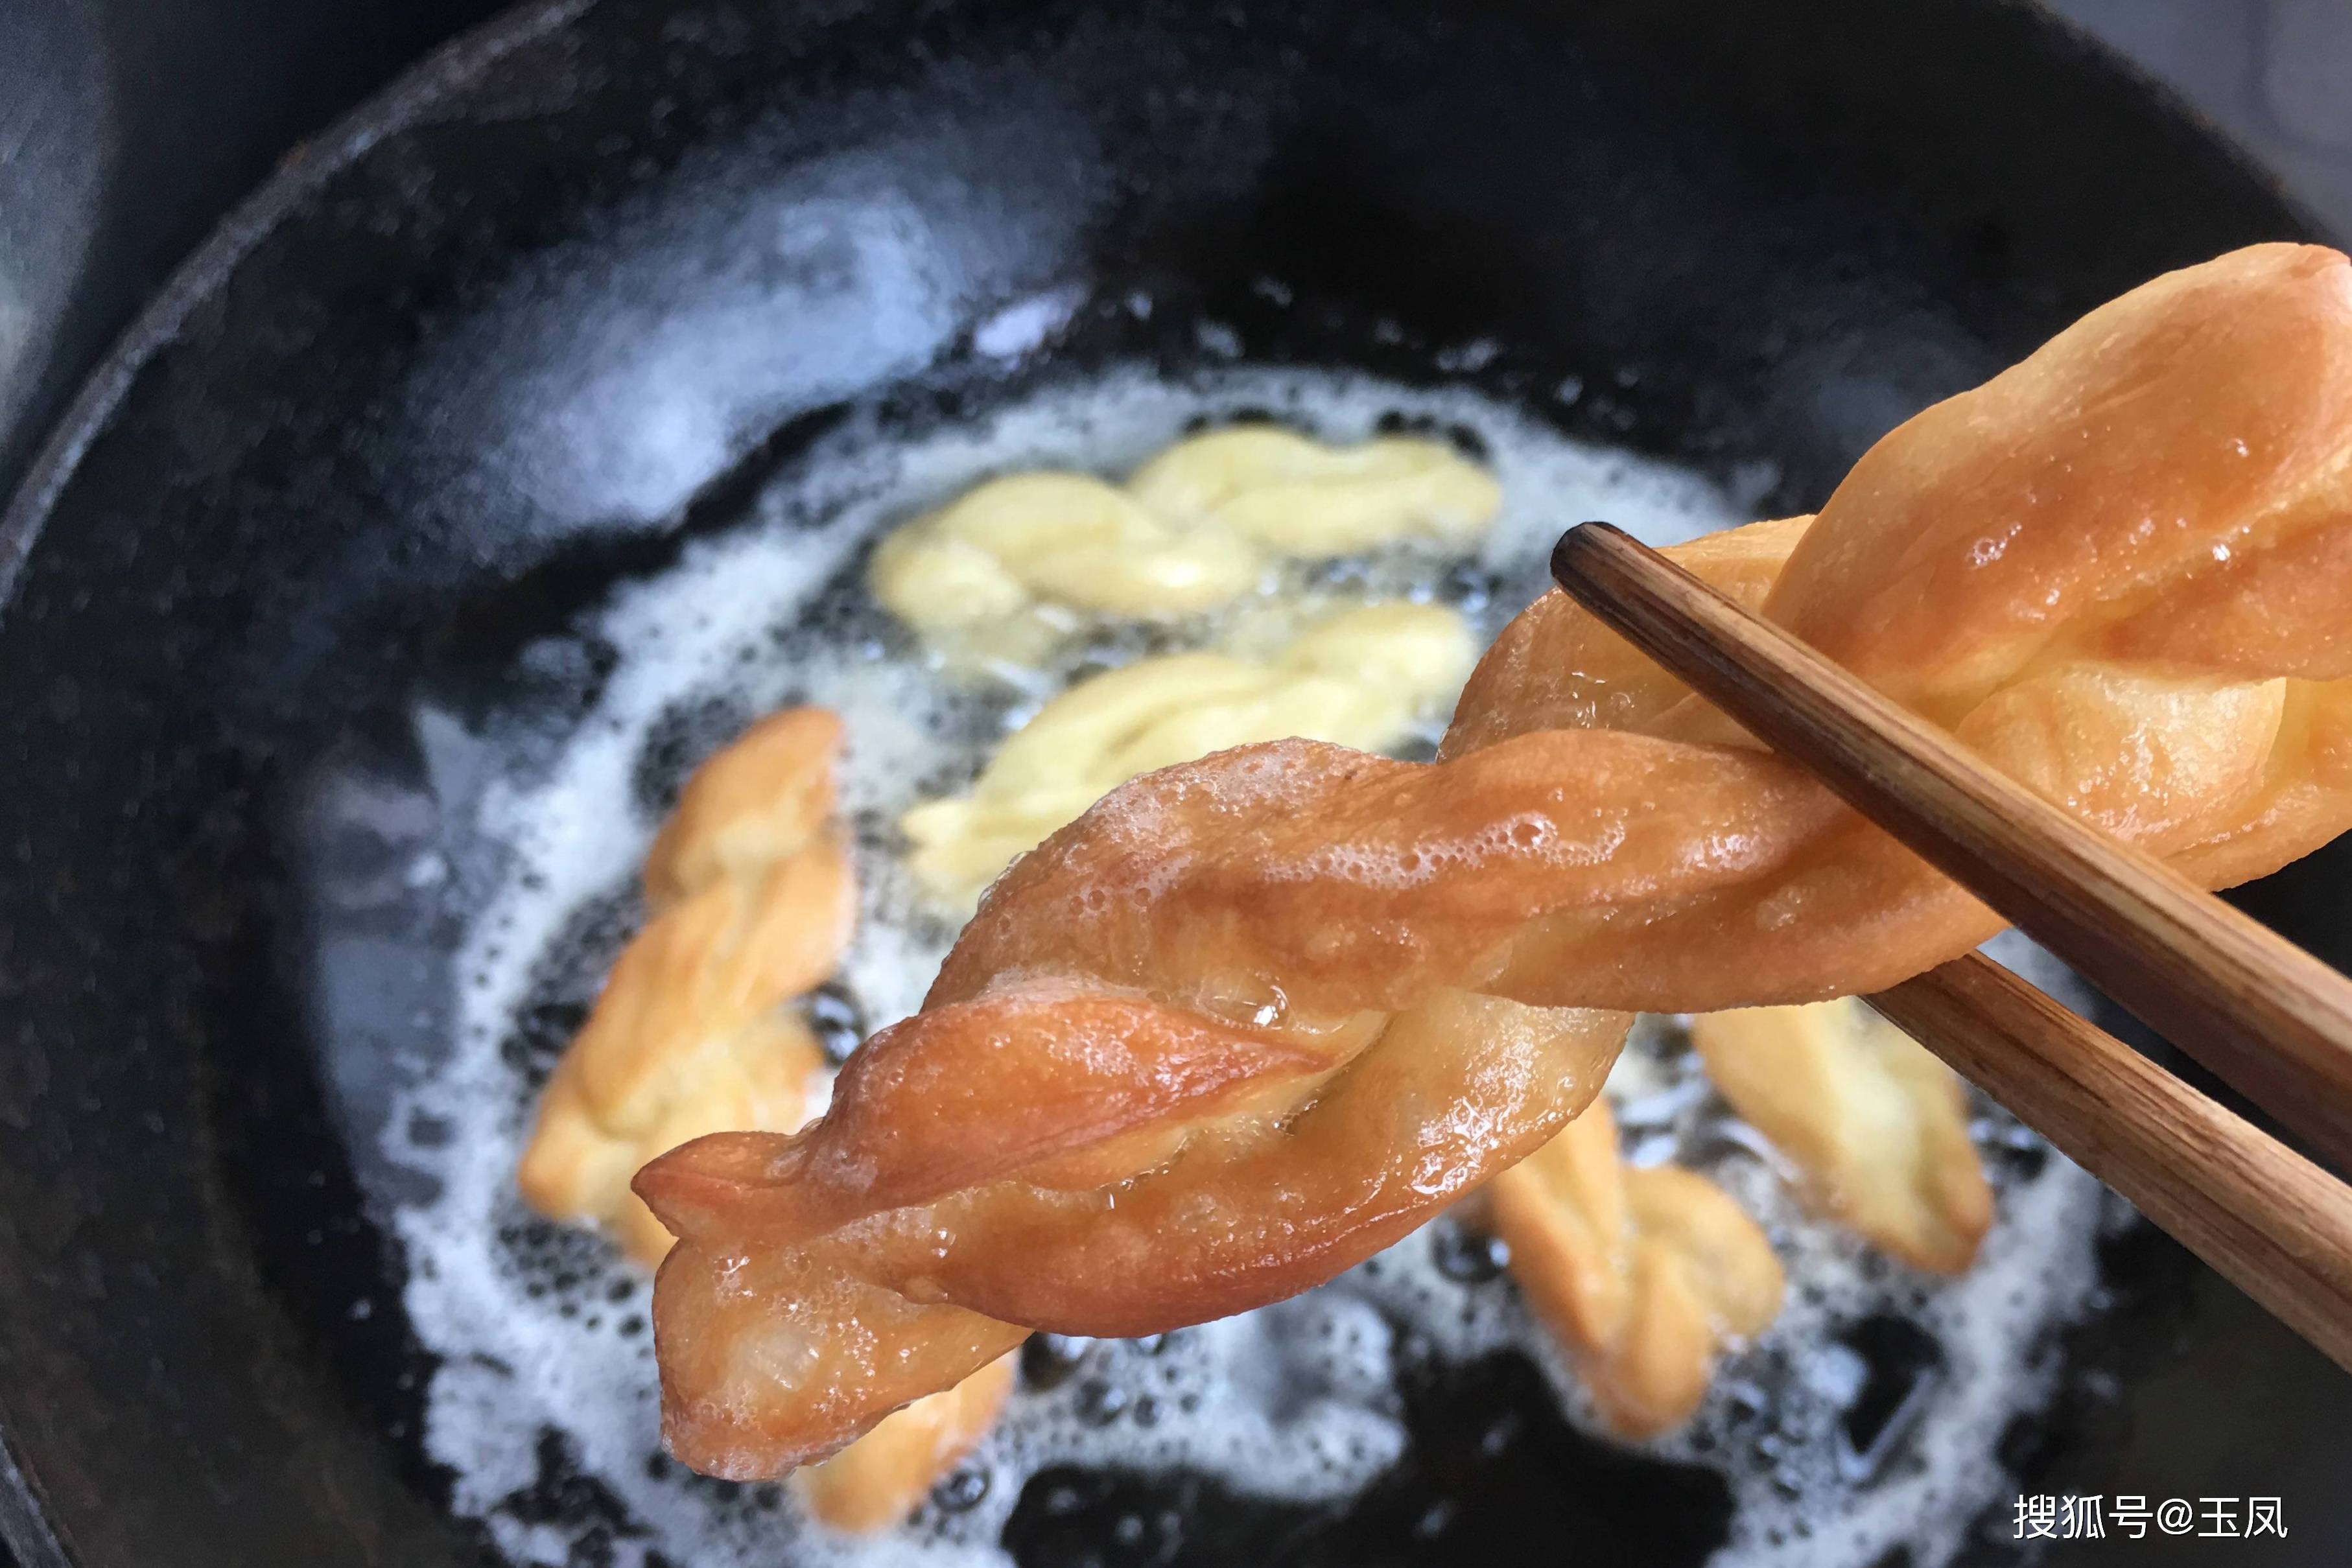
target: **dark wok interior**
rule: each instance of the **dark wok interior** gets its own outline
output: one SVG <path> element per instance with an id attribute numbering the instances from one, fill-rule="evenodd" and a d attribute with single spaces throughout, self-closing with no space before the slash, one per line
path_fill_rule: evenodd
<path id="1" fill-rule="evenodd" d="M 2162 269 L 2303 229 L 2270 192 L 2145 89 L 2024 9 L 1989 5 L 1602 3 L 898 5 L 613 0 L 529 7 L 448 50 L 301 155 L 187 266 L 79 402 L 0 527 L 0 1399 L 15 1468 L 0 1523 L 26 1563 L 474 1562 L 483 1539 L 445 1511 L 414 1430 L 429 1367 L 398 1310 L 400 1259 L 377 1227 L 396 1176 L 374 1155 L 389 1082 L 433 1057 L 451 982 L 452 911 L 387 872 L 445 825 L 405 717 L 413 697 L 561 736 L 610 664 L 574 620 L 614 584 L 751 516 L 764 483 L 856 404 L 919 432 L 1099 365 L 1221 356 L 1471 380 L 1593 438 L 1770 482 L 1766 514 L 1811 507 L 1871 440 L 1921 404 L 1980 380 L 2088 308 Z M 1245 1502 L 1194 1479 L 1076 1472 L 1033 1480 L 1007 1539 L 1024 1563 L 1558 1561 L 1571 1542 L 1611 1562 L 1698 1562 L 1721 1527 L 1719 1487 L 1575 1436 L 1527 1366 L 1504 1362 L 1419 1388 L 1409 1458 L 1349 1511 Z M 2293 1533 L 2263 1550 L 2281 1565 L 2352 1560 L 2352 1383 L 2144 1227 L 2110 1248 L 2115 1312 L 2070 1334 L 2062 1393 L 2003 1444 L 2022 1490 L 2282 1496 Z M 2352 962 L 2338 852 L 2251 890 L 2249 907 L 2335 963 Z M 635 1528 L 569 1469 L 558 1441 L 514 1506 L 569 1530 L 579 1563 L 606 1562 Z M 1044 349 L 1008 359 L 975 347 L 975 324 L 1038 295 L 1075 307 Z M 2004 1497 L 1963 1562 L 2012 1561 Z M 2152 1540 L 2126 1548 L 2150 1563 L 2201 1558 L 2204 1542 Z M 1472 370 L 1448 348 L 1496 342 Z"/>

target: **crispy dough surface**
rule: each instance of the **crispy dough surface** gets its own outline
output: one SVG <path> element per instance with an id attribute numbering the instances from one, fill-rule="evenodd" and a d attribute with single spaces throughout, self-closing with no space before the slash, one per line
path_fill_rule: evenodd
<path id="1" fill-rule="evenodd" d="M 770 1475 L 832 1451 L 908 1401 L 953 1384 L 1037 1329 L 1111 1335 L 1154 1332 L 1276 1300 L 1329 1278 L 1551 1140 L 1592 1099 L 1633 1009 L 1677 1012 L 1811 1001 L 1882 988 L 1976 946 L 1998 919 L 1553 593 L 1508 627 L 1470 681 L 1439 762 L 1411 765 L 1300 740 L 1242 747 L 1136 779 L 1023 859 L 993 887 L 918 1015 L 871 1041 L 826 1117 L 796 1137 L 733 1134 L 693 1143 L 646 1167 L 636 1187 L 678 1237 L 656 1298 L 667 1440 L 688 1463 L 730 1477 Z M 1924 412 L 1874 447 L 1816 518 L 1761 524 L 1673 552 L 2093 821 L 2217 886 L 2270 871 L 2335 836 L 2352 818 L 2352 267 L 2330 250 L 2272 245 L 2166 277 L 2098 310 L 1992 382 Z M 1033 1112 L 991 1115 L 979 1077 Z"/>

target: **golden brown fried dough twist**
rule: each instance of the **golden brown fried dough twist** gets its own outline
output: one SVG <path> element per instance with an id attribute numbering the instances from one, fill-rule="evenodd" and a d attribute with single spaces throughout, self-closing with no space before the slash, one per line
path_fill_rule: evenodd
<path id="1" fill-rule="evenodd" d="M 1692 1039 L 1713 1080 L 1734 1108 L 1796 1166 L 1807 1198 L 1875 1245 L 1920 1269 L 1956 1275 L 1969 1268 L 1992 1219 L 1993 1196 L 1968 1128 L 1967 1090 L 1958 1076 L 1921 1045 L 1854 998 L 1826 1002 L 1706 1014 L 1692 1020 Z"/>
<path id="2" fill-rule="evenodd" d="M 925 1498 L 940 1477 L 971 1448 L 992 1424 L 1013 1383 L 1017 1358 L 1009 1354 L 985 1365 L 952 1387 L 919 1399 L 890 1415 L 842 1451 L 795 1474 L 794 1485 L 812 1514 L 829 1527 L 849 1532 L 865 1533 L 898 1524 Z"/>
<path id="3" fill-rule="evenodd" d="M 1783 1273 L 1765 1233 L 1720 1187 L 1700 1174 L 1671 1166 L 1629 1168 L 1622 1159 L 1614 1121 L 1605 1099 L 1596 1099 L 1566 1130 L 1521 1163 L 1496 1175 L 1485 1191 L 1494 1229 L 1510 1246 L 1511 1270 L 1537 1315 L 1570 1352 L 1608 1425 L 1628 1437 L 1652 1437 L 1686 1421 L 1706 1391 L 1717 1356 L 1727 1343 L 1759 1334 L 1778 1313 L 1783 1291 Z"/>
<path id="4" fill-rule="evenodd" d="M 1619 1041 L 1623 1019 L 1577 1008 L 1692 1011 L 1821 999 L 1884 987 L 1974 947 L 1999 926 L 1991 914 L 1552 593 L 1514 622 L 1473 677 L 1439 762 L 1405 764 L 1301 741 L 1247 747 L 1136 779 L 1011 868 L 954 948 L 921 1013 L 871 1040 L 843 1075 L 831 1113 L 800 1135 L 720 1134 L 648 1166 L 637 1188 L 678 1237 L 656 1297 L 668 1442 L 689 1464 L 729 1476 L 769 1475 L 825 1454 L 912 1397 L 950 1385 L 1037 1329 L 1106 1335 L 1152 1333 L 1279 1299 L 1331 1277 L 1546 1143 L 1590 1101 Z M 1684 548 L 1677 557 L 2090 820 L 2214 886 L 2271 871 L 2352 823 L 2352 272 L 2334 251 L 2277 245 L 2167 276 L 2095 312 L 2017 367 L 1910 420 L 1868 452 L 1816 519 L 1765 524 Z"/>
<path id="5" fill-rule="evenodd" d="M 781 1008 L 830 974 L 851 931 L 856 897 L 848 861 L 830 826 L 843 726 L 830 710 L 802 706 L 766 717 L 698 768 L 648 854 L 642 876 L 652 920 L 618 958 L 592 1014 L 551 1077 L 517 1177 L 527 1200 L 551 1218 L 608 1224 L 633 1259 L 657 1264 L 674 1239 L 627 1188 L 631 1175 L 648 1158 L 713 1131 L 793 1130 L 805 1120 L 807 1084 L 824 1059 L 809 1029 Z M 985 1368 L 957 1386 L 918 1401 L 810 1475 L 803 1491 L 814 1516 L 838 1529 L 865 1531 L 895 1523 L 990 1425 L 1010 1385 L 1010 1365 Z"/>
<path id="6" fill-rule="evenodd" d="M 629 1255 L 651 1267 L 668 1251 L 672 1238 L 628 1189 L 629 1179 L 646 1160 L 709 1132 L 749 1129 L 793 1130 L 805 1119 L 805 1084 L 824 1059 L 806 1026 L 780 1009 L 831 975 L 853 925 L 856 898 L 848 860 L 830 826 L 842 725 L 829 710 L 803 706 L 767 716 L 698 768 L 647 855 L 642 876 L 650 921 L 620 955 L 592 1012 L 551 1075 L 517 1179 L 528 1202 L 549 1218 L 609 1225 Z"/>

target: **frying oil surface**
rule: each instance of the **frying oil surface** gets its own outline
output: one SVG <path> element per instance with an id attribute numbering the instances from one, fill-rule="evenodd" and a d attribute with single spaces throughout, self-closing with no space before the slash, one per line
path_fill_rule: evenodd
<path id="1" fill-rule="evenodd" d="M 932 666 L 865 593 L 864 545 L 991 476 L 1046 465 L 1121 476 L 1193 426 L 1255 410 L 1330 441 L 1362 440 L 1386 421 L 1471 436 L 1504 490 L 1503 513 L 1480 546 L 1286 570 L 1286 595 L 1433 600 L 1461 610 L 1481 644 L 1545 585 L 1543 559 L 1563 522 L 1604 516 L 1655 544 L 1748 520 L 1728 498 L 1692 476 L 1567 438 L 1469 392 L 1414 391 L 1328 374 L 1237 371 L 1178 385 L 1133 374 L 1039 398 L 988 421 L 915 443 L 855 425 L 837 432 L 772 488 L 754 526 L 695 548 L 667 575 L 616 593 L 595 627 L 618 663 L 552 763 L 525 737 L 484 789 L 475 831 L 503 852 L 501 883 L 470 925 L 454 1054 L 396 1117 L 387 1157 L 426 1176 L 433 1197 L 399 1211 L 411 1322 L 441 1363 L 429 1389 L 425 1448 L 452 1473 L 453 1501 L 518 1562 L 1003 1563 L 999 1540 L 1027 1477 L 1052 1464 L 1192 1469 L 1246 1494 L 1306 1501 L 1342 1498 L 1370 1483 L 1405 1449 L 1399 1362 L 1468 1360 L 1514 1347 L 1545 1368 L 1573 1420 L 1590 1420 L 1575 1380 L 1503 1276 L 1465 1263 L 1461 1235 L 1444 1219 L 1331 1284 L 1290 1302 L 1128 1347 L 1039 1341 L 1000 1424 L 904 1530 L 853 1540 L 806 1524 L 781 1488 L 733 1488 L 688 1475 L 659 1457 L 648 1284 L 604 1245 L 531 1216 L 512 1189 L 541 1077 L 635 916 L 631 878 L 684 770 L 758 714 L 792 700 L 835 707 L 850 726 L 842 801 L 858 836 L 863 918 L 828 1009 L 870 1031 L 915 1009 L 953 930 L 905 871 L 897 824 L 910 806 L 965 789 L 1003 739 L 1076 676 L 1170 648 L 1248 638 L 1262 600 L 1171 630 L 1080 635 L 1016 680 L 980 681 Z M 1799 1208 L 1773 1156 L 1713 1095 L 1674 1019 L 1641 1027 L 1609 1086 L 1634 1163 L 1673 1158 L 1710 1173 L 1766 1226 L 1790 1273 L 1789 1304 L 1759 1343 L 1726 1362 L 1697 1419 L 1657 1451 L 1720 1470 L 1738 1501 L 1723 1565 L 1869 1564 L 1900 1542 L 1924 1565 L 1942 1563 L 2003 1479 L 1993 1450 L 2006 1424 L 2048 1392 L 2047 1331 L 2080 1312 L 2092 1286 L 2102 1197 L 2093 1182 L 2054 1155 L 1997 1164 L 1998 1220 L 1971 1273 L 1930 1284 Z M 2021 943 L 2004 956 L 2063 984 L 2048 961 Z M 456 721 L 420 713 L 423 734 Z M 2014 1132 L 1989 1113 L 1988 1138 Z"/>

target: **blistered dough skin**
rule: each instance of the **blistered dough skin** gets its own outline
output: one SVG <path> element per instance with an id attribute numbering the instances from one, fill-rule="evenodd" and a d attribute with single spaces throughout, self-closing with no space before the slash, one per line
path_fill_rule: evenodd
<path id="1" fill-rule="evenodd" d="M 824 1118 L 796 1137 L 730 1134 L 690 1144 L 642 1171 L 637 1188 L 679 1237 L 655 1301 L 668 1442 L 687 1462 L 736 1477 L 775 1473 L 835 1448 L 899 1405 L 965 1376 L 1029 1332 L 1153 1333 L 1267 1302 L 1327 1280 L 1552 1139 L 1591 1098 L 1621 1039 L 1625 1009 L 1682 1013 L 1812 1001 L 1878 989 L 1973 948 L 1999 925 L 1988 911 L 1551 594 L 1514 622 L 1470 680 L 1439 762 L 1412 765 L 1302 740 L 1242 747 L 1131 781 L 1017 862 L 990 891 L 918 1015 L 867 1042 Z M 2273 245 L 2172 275 L 2098 310 L 2004 376 L 1921 413 L 1876 445 L 1814 520 L 1768 524 L 1675 552 L 2104 829 L 2143 841 L 2210 886 L 2274 870 L 2352 823 L 2352 550 L 2326 546 L 2352 528 L 2352 267 L 2331 250 Z M 2231 643 L 2227 629 L 2263 618 L 2302 621 Z"/>
<path id="2" fill-rule="evenodd" d="M 966 795 L 923 803 L 901 817 L 911 848 L 907 864 L 935 897 L 949 904 L 968 902 L 1018 856 L 1076 817 L 1114 788 L 1145 772 L 1241 745 L 1294 736 L 1377 751 L 1402 741 L 1429 708 L 1457 689 L 1475 659 L 1475 649 L 1459 613 L 1441 606 L 1392 602 L 1358 607 L 1306 630 L 1272 659 L 1255 660 L 1212 652 L 1152 656 L 1090 679 L 1049 702 L 998 753 Z"/>
<path id="3" fill-rule="evenodd" d="M 1702 1400 L 1721 1350 L 1760 1333 L 1778 1313 L 1785 1281 L 1767 1236 L 1730 1197 L 1702 1175 L 1671 1166 L 1625 1166 L 1606 1099 L 1595 1101 L 1557 1137 L 1488 1184 L 1485 1199 L 1496 1230 L 1509 1247 L 1511 1270 L 1535 1312 L 1570 1354 L 1606 1423 L 1624 1437 L 1648 1439 L 1684 1424 Z"/>
<path id="4" fill-rule="evenodd" d="M 1971 1263 L 1992 1218 L 1992 1195 L 1968 1130 L 1967 1092 L 1956 1074 L 1910 1038 L 1858 1000 L 1844 998 L 1813 1005 L 1723 1011 L 1693 1019 L 1692 1039 L 1715 1082 L 1738 1112 L 1796 1165 L 1810 1199 L 1876 1245 L 1922 1270 L 1958 1274 Z"/>

